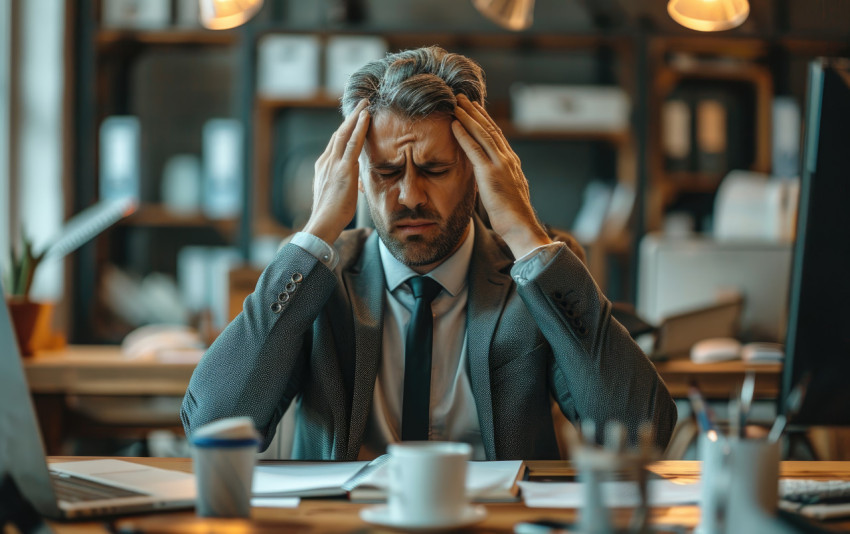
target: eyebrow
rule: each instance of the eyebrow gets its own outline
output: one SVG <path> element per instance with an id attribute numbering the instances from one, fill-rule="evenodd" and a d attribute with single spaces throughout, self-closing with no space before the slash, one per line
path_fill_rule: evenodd
<path id="1" fill-rule="evenodd" d="M 420 164 L 414 164 L 417 168 L 424 169 L 429 169 L 452 166 L 458 163 L 457 159 L 449 161 L 445 160 L 432 160 L 426 161 Z M 371 169 L 378 170 L 395 170 L 404 167 L 404 162 L 397 163 L 388 161 L 384 161 L 371 165 Z"/>

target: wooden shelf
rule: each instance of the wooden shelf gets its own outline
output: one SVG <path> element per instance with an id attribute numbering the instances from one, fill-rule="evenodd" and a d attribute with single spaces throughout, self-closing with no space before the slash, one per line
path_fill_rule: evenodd
<path id="1" fill-rule="evenodd" d="M 238 225 L 238 218 L 220 219 L 212 219 L 200 213 L 190 214 L 181 214 L 173 212 L 163 205 L 159 204 L 143 204 L 136 212 L 124 219 L 119 223 L 126 226 L 149 227 L 178 228 L 215 228 L 223 232 L 230 233 L 234 231 Z"/>
<path id="2" fill-rule="evenodd" d="M 324 93 L 318 93 L 314 95 L 302 98 L 276 98 L 259 95 L 255 100 L 257 111 L 264 112 L 292 108 L 326 108 L 330 109 L 340 107 L 339 97 L 335 96 L 331 96 Z"/>
<path id="3" fill-rule="evenodd" d="M 629 132 L 626 130 L 619 131 L 599 130 L 531 130 L 518 127 L 510 121 L 496 120 L 506 137 L 513 140 L 530 140 L 585 141 L 605 142 L 615 146 L 620 146 L 628 142 L 630 138 Z"/>
<path id="4" fill-rule="evenodd" d="M 499 125 L 506 137 L 516 140 L 553 140 L 576 141 L 594 141 L 605 142 L 619 146 L 629 141 L 629 132 L 625 130 L 548 130 L 544 129 L 534 130 L 518 127 L 509 120 L 497 119 Z M 338 97 L 328 95 L 324 93 L 320 93 L 313 96 L 302 98 L 272 98 L 260 96 L 256 99 L 257 111 L 261 113 L 294 108 L 323 108 L 332 109 L 340 106 Z"/>
<path id="5" fill-rule="evenodd" d="M 237 42 L 238 34 L 231 31 L 218 31 L 198 29 L 184 29 L 173 28 L 160 30 L 140 30 L 106 29 L 97 32 L 96 43 L 101 46 L 107 46 L 119 44 L 173 45 L 231 45 Z"/>
<path id="6" fill-rule="evenodd" d="M 723 173 L 713 173 L 690 171 L 676 171 L 666 173 L 666 179 L 672 188 L 680 192 L 709 193 L 714 192 L 724 177 Z"/>

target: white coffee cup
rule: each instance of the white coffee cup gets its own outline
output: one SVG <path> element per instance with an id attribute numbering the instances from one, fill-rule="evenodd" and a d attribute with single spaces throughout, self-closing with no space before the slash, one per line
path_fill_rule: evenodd
<path id="1" fill-rule="evenodd" d="M 192 446 L 193 468 L 196 479 L 197 490 L 196 511 L 199 517 L 249 517 L 253 473 L 259 441 L 252 420 L 247 417 L 236 417 L 219 420 L 201 427 L 192 434 L 190 441 Z"/>
<path id="2" fill-rule="evenodd" d="M 471 446 L 465 443 L 423 441 L 419 442 L 405 442 L 387 445 L 390 456 L 389 470 L 388 509 L 391 520 L 413 524 L 438 526 L 442 524 L 450 524 L 462 517 L 468 505 L 466 490 L 467 463 L 471 455 Z"/>

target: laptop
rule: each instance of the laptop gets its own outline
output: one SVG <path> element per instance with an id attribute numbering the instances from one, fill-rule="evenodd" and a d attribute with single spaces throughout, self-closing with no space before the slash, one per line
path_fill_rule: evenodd
<path id="1" fill-rule="evenodd" d="M 37 422 L 7 306 L 0 304 L 0 481 L 9 475 L 22 496 L 40 515 L 55 519 L 92 517 L 194 507 L 196 494 L 194 475 L 187 473 L 156 468 L 116 459 L 88 460 L 47 464 Z M 4 294 L 0 284 L 0 295 Z"/>

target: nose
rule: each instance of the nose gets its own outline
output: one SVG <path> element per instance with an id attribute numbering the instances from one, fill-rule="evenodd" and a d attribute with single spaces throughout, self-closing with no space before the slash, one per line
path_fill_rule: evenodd
<path id="1" fill-rule="evenodd" d="M 408 208 L 413 209 L 427 203 L 427 195 L 424 188 L 424 181 L 415 170 L 407 168 L 404 175 L 398 183 L 399 191 L 398 198 L 398 202 Z"/>

